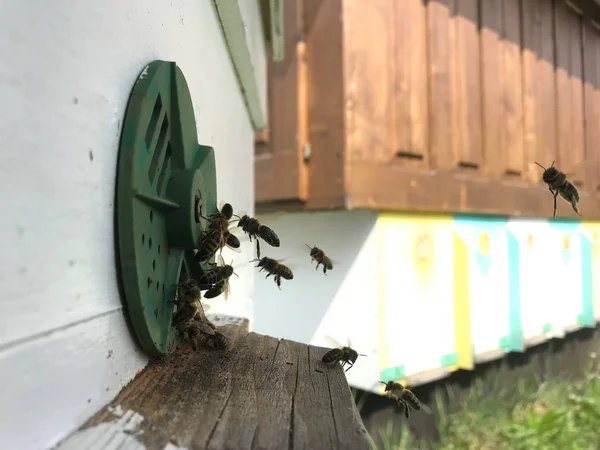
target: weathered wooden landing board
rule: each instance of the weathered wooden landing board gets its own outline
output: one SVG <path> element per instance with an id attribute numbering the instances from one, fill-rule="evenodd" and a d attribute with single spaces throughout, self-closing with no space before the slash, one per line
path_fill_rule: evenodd
<path id="1" fill-rule="evenodd" d="M 247 332 L 247 322 L 240 325 L 227 325 L 221 329 L 231 340 L 228 350 L 223 352 L 204 350 L 194 352 L 186 346 L 167 358 L 151 363 L 107 406 L 75 433 L 59 445 L 59 449 L 125 449 L 174 450 L 179 448 L 192 449 L 238 450 L 253 449 L 293 450 L 342 449 L 365 450 L 370 448 L 362 422 L 355 407 L 344 373 L 339 365 L 329 370 L 320 360 L 326 349 Z"/>

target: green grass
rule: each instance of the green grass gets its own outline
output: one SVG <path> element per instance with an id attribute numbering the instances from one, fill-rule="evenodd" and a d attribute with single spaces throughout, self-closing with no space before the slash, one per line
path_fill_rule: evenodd
<path id="1" fill-rule="evenodd" d="M 436 394 L 439 416 L 438 428 L 440 439 L 436 444 L 417 442 L 406 429 L 397 429 L 407 426 L 401 418 L 397 423 L 389 423 L 375 431 L 383 444 L 377 448 L 372 440 L 373 450 L 593 450 L 600 449 L 600 371 L 590 369 L 582 380 L 575 382 L 563 377 L 555 377 L 543 382 L 533 379 L 522 379 L 514 389 L 503 389 L 493 386 L 485 389 L 481 382 L 475 382 L 461 410 L 450 414 L 445 414 L 441 391 Z M 398 438 L 401 430 L 402 440 Z"/>

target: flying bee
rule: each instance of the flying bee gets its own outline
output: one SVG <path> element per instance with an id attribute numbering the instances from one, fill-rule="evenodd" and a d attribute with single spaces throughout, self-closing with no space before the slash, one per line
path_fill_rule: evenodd
<path id="1" fill-rule="evenodd" d="M 350 366 L 344 371 L 348 371 L 354 364 L 358 358 L 358 356 L 365 356 L 367 355 L 360 354 L 355 350 L 351 346 L 350 340 L 348 338 L 348 344 L 344 347 L 329 336 L 325 336 L 326 339 L 333 348 L 324 354 L 321 361 L 331 366 L 338 362 L 342 362 L 342 370 L 347 363 Z"/>
<path id="2" fill-rule="evenodd" d="M 208 299 L 214 298 L 223 293 L 226 301 L 228 299 L 230 290 L 229 285 L 229 278 L 233 275 L 238 276 L 231 265 L 226 265 L 221 255 L 219 255 L 217 259 L 217 266 L 205 273 L 200 280 L 201 285 L 200 290 L 206 290 L 204 297 Z"/>
<path id="3" fill-rule="evenodd" d="M 265 242 L 274 247 L 280 247 L 280 240 L 276 233 L 270 228 L 262 224 L 255 218 L 244 214 L 238 221 L 238 225 L 248 236 L 251 243 L 253 237 L 255 238 L 257 247 L 257 258 L 260 258 L 260 247 L 259 238 L 262 238 Z"/>
<path id="4" fill-rule="evenodd" d="M 239 248 L 240 244 L 239 238 L 228 231 L 229 230 L 222 231 L 216 228 L 209 227 L 209 229 L 204 232 L 200 246 L 194 257 L 195 261 L 200 262 L 208 261 L 219 251 L 225 246 L 238 253 L 240 252 Z"/>
<path id="5" fill-rule="evenodd" d="M 405 413 L 405 417 L 408 419 L 410 415 L 410 409 L 419 411 L 421 408 L 421 403 L 414 393 L 399 383 L 392 381 L 386 382 L 381 381 L 379 382 L 385 385 L 385 391 L 388 397 L 395 399 L 402 408 L 403 406 Z"/>
<path id="6" fill-rule="evenodd" d="M 323 273 L 326 275 L 327 270 L 333 270 L 333 265 L 331 260 L 324 252 L 324 251 L 315 246 L 312 247 L 307 244 L 305 244 L 310 250 L 311 262 L 317 260 L 316 270 L 318 270 L 319 265 L 323 264 Z"/>
<path id="7" fill-rule="evenodd" d="M 258 265 L 254 267 L 260 267 L 259 272 L 263 270 L 268 272 L 265 278 L 267 278 L 271 275 L 274 275 L 274 280 L 280 290 L 281 283 L 281 278 L 288 280 L 293 280 L 293 274 L 291 270 L 286 266 L 282 264 L 278 261 L 274 259 L 266 257 L 263 258 L 250 261 L 250 262 L 254 262 L 258 261 Z"/>
<path id="8" fill-rule="evenodd" d="M 578 205 L 580 198 L 579 193 L 575 185 L 568 180 L 566 175 L 554 167 L 555 160 L 549 168 L 547 168 L 536 162 L 534 163 L 544 170 L 542 177 L 543 181 L 548 185 L 548 190 L 552 193 L 554 201 L 553 218 L 556 219 L 557 197 L 559 195 L 572 206 L 573 210 L 580 216 Z"/>

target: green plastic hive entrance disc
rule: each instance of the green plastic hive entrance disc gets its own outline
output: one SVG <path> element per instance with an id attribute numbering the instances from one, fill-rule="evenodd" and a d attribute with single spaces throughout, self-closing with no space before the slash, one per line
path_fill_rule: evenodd
<path id="1" fill-rule="evenodd" d="M 120 146 L 117 183 L 117 217 L 121 272 L 127 305 L 134 329 L 142 346 L 149 355 L 158 356 L 172 351 L 177 341 L 177 333 L 171 326 L 177 284 L 190 276 L 199 277 L 205 269 L 193 260 L 194 250 L 198 248 L 201 235 L 207 224 L 198 216 L 216 213 L 216 176 L 214 152 L 212 148 L 199 145 L 192 102 L 187 84 L 181 70 L 172 62 L 154 61 L 143 70 L 134 87 L 127 106 Z"/>

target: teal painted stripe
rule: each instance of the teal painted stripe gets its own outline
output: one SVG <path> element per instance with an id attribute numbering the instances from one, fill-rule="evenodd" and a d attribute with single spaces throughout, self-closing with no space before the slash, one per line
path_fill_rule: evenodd
<path id="1" fill-rule="evenodd" d="M 542 332 L 543 334 L 547 334 L 551 332 L 553 329 L 553 328 L 552 324 L 546 324 L 542 326 Z"/>
<path id="2" fill-rule="evenodd" d="M 441 359 L 441 365 L 442 367 L 446 367 L 456 365 L 458 364 L 458 354 L 456 353 L 450 353 L 452 354 L 447 354 L 442 356 Z"/>
<path id="3" fill-rule="evenodd" d="M 385 382 L 392 381 L 396 381 L 401 380 L 404 376 L 404 365 L 384 369 L 381 373 L 381 381 Z"/>
<path id="4" fill-rule="evenodd" d="M 582 310 L 581 314 L 578 318 L 578 324 L 585 327 L 594 328 L 595 326 L 595 322 L 593 302 L 592 273 L 592 244 L 588 237 L 581 233 L 580 234 L 581 260 L 581 275 L 582 297 Z"/>
<path id="5" fill-rule="evenodd" d="M 520 270 L 520 264 L 519 243 L 516 237 L 509 231 L 507 231 L 509 278 L 509 341 L 506 350 L 511 351 L 524 351 L 521 311 L 521 293 Z"/>

